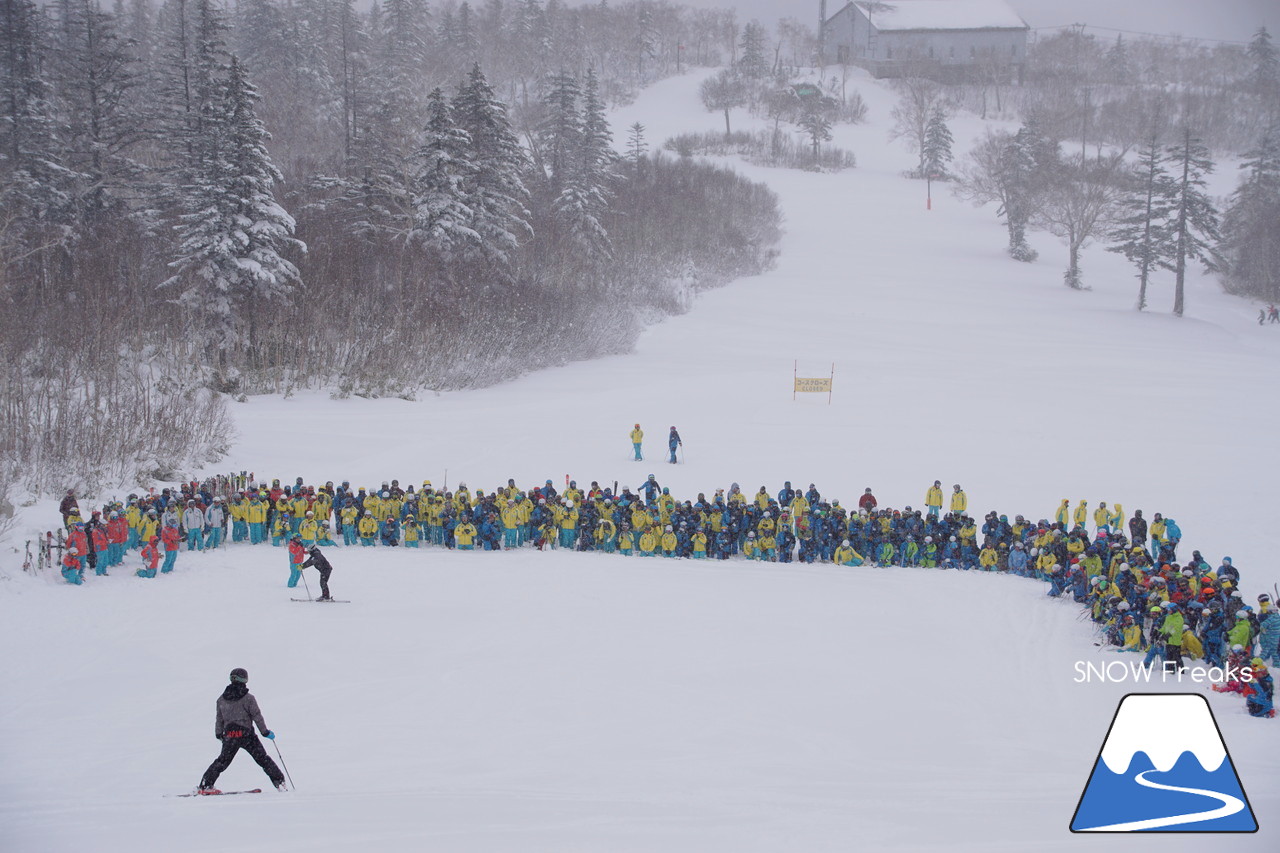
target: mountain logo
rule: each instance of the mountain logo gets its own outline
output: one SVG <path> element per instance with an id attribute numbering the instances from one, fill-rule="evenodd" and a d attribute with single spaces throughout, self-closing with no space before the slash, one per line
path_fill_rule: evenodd
<path id="1" fill-rule="evenodd" d="M 1257 832 L 1258 824 L 1205 696 L 1194 694 L 1129 694 L 1122 698 L 1070 824 L 1071 832 Z"/>

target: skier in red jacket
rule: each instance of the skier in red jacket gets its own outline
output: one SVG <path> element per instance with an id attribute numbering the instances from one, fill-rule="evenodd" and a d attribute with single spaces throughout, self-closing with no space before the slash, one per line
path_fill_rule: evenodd
<path id="1" fill-rule="evenodd" d="M 296 587 L 301 576 L 302 565 L 308 557 L 300 535 L 294 534 L 289 541 L 288 550 L 290 562 L 290 575 L 287 586 L 291 588 Z"/>
<path id="2" fill-rule="evenodd" d="M 153 536 L 140 552 L 144 562 L 144 567 L 136 572 L 138 577 L 154 578 L 161 561 L 161 545 L 159 537 Z"/>
<path id="3" fill-rule="evenodd" d="M 173 571 L 181 541 L 181 535 L 177 525 L 170 523 L 161 530 L 161 539 L 164 545 L 165 555 L 161 573 L 169 573 Z"/>

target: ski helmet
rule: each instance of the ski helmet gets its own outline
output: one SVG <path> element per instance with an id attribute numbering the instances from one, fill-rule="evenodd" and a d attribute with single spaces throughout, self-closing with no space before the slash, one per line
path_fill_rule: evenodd
<path id="1" fill-rule="evenodd" d="M 244 668 L 235 668 L 230 673 L 230 679 L 232 682 L 247 683 L 248 673 Z"/>

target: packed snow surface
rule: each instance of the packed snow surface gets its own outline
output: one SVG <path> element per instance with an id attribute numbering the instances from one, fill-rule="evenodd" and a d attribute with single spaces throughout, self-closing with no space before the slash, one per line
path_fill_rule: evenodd
<path id="1" fill-rule="evenodd" d="M 1204 684 L 1077 683 L 1076 661 L 1111 661 L 1075 605 L 1046 598 L 1038 582 L 970 572 L 675 561 L 555 552 L 476 553 L 330 548 L 338 605 L 291 603 L 283 550 L 236 546 L 211 554 L 181 554 L 176 574 L 145 582 L 119 570 L 77 589 L 13 570 L 10 555 L 1 578 L 0 849 L 12 851 L 613 851 L 1205 850 L 1202 836 L 1075 837 L 1066 829 L 1121 696 L 1129 692 L 1205 692 Z M 903 178 L 915 155 L 887 140 L 892 94 L 860 76 L 871 120 L 836 137 L 858 154 L 860 168 L 834 176 L 741 167 L 779 192 L 788 227 L 776 270 L 703 296 L 689 313 L 649 329 L 633 354 L 539 372 L 495 388 L 409 400 L 333 400 L 319 392 L 234 405 L 241 437 L 219 469 L 376 488 L 383 480 L 481 488 L 554 479 L 636 486 L 650 472 L 682 499 L 739 482 L 746 492 L 812 483 L 849 506 L 870 485 L 884 506 L 920 505 L 934 479 L 965 486 L 972 511 L 1049 516 L 1062 497 L 1171 515 L 1211 563 L 1232 555 L 1248 599 L 1275 583 L 1273 505 L 1280 326 L 1256 326 L 1256 305 L 1223 296 L 1212 279 L 1191 276 L 1186 318 L 1172 318 L 1168 276 L 1153 286 L 1151 312 L 1132 311 L 1137 286 L 1124 260 L 1095 248 L 1084 254 L 1085 293 L 1061 286 L 1066 251 L 1050 236 L 1034 234 L 1038 264 L 1011 262 L 995 213 L 958 203 L 937 183 L 927 211 L 923 184 Z M 245 666 L 297 790 L 235 798 L 180 799 L 215 755 L 213 703 L 232 667 Z M 1276 850 L 1280 792 L 1279 722 L 1248 718 L 1239 697 L 1208 695 L 1262 830 L 1222 842 L 1237 851 Z M 718 126 L 697 104 L 697 74 L 659 84 L 614 117 L 616 131 L 640 120 L 654 144 L 674 132 Z M 835 375 L 835 393 L 792 400 L 793 364 L 802 376 Z M 263 786 L 266 777 L 243 755 L 219 781 L 226 789 Z M 662 464 L 665 432 L 675 423 L 686 441 L 683 465 Z M 52 527 L 57 514 L 47 502 L 25 512 L 26 527 Z M 633 463 L 627 432 L 642 422 L 648 462 Z M 981 132 L 979 121 L 955 119 L 958 152 Z"/>

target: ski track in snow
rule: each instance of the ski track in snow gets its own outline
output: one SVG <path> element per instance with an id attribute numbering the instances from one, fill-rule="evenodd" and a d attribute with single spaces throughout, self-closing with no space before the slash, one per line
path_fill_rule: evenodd
<path id="1" fill-rule="evenodd" d="M 1089 828 L 1081 831 L 1090 832 L 1128 832 L 1155 829 L 1223 818 L 1237 813 L 1245 808 L 1245 803 L 1237 797 L 1209 790 L 1172 786 L 1145 779 L 1148 773 L 1160 771 L 1153 769 L 1140 773 L 1134 777 L 1137 784 L 1150 788 L 1199 795 L 1215 799 L 1222 803 L 1220 807 L 1208 811 L 1181 815 L 1162 817 Z"/>

